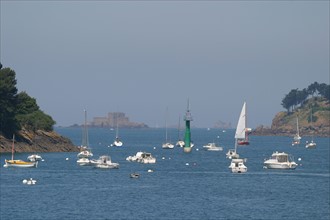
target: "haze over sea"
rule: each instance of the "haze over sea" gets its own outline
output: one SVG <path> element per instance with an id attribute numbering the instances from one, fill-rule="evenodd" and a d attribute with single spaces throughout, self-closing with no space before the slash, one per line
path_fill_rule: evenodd
<path id="1" fill-rule="evenodd" d="M 120 168 L 107 170 L 77 166 L 77 153 L 42 153 L 43 161 L 39 163 L 38 168 L 25 169 L 3 168 L 4 158 L 9 158 L 11 154 L 2 154 L 0 173 L 1 182 L 0 219 L 149 219 L 329 219 L 329 138 L 315 138 L 317 149 L 306 149 L 304 144 L 292 148 L 290 137 L 250 136 L 251 145 L 244 147 L 239 147 L 238 152 L 242 157 L 247 159 L 248 172 L 244 174 L 232 174 L 228 168 L 230 162 L 224 154 L 234 145 L 234 130 L 223 131 L 218 129 L 192 129 L 192 138 L 195 144 L 193 151 L 187 154 L 177 147 L 171 150 L 162 150 L 161 145 L 165 140 L 165 129 L 121 129 L 119 133 L 125 145 L 119 148 L 109 147 L 115 136 L 115 132 L 105 128 L 90 128 L 89 139 L 95 158 L 104 154 L 110 155 L 113 161 L 120 163 Z M 293 155 L 299 166 L 294 170 L 271 170 L 263 169 L 263 161 L 271 155 L 273 151 L 284 151 Z M 141 164 L 125 161 L 126 156 L 134 155 L 138 151 L 148 151 L 158 158 L 156 164 Z M 70 138 L 77 145 L 81 145 L 82 128 L 56 128 L 57 132 Z M 216 142 L 225 148 L 220 152 L 203 151 L 202 146 L 209 142 Z M 176 143 L 178 136 L 178 129 L 168 129 L 171 141 Z M 23 185 L 22 180 L 31 177 L 37 180 L 37 185 Z M 26 159 L 27 153 L 16 153 L 15 159 Z M 128 176 L 133 172 L 139 172 L 140 178 L 132 179 Z M 310 139 L 303 136 L 302 143 Z M 148 173 L 147 169 L 153 169 L 154 173 Z"/>

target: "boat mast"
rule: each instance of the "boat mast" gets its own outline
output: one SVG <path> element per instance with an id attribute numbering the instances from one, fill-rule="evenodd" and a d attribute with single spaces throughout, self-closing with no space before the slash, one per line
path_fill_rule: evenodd
<path id="1" fill-rule="evenodd" d="M 13 134 L 12 147 L 12 156 L 11 160 L 14 160 L 14 146 L 15 138 L 15 134 Z"/>

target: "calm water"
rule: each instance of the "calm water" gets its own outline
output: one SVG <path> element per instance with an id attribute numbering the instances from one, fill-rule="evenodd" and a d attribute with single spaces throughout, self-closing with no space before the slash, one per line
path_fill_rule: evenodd
<path id="1" fill-rule="evenodd" d="M 228 130 L 223 134 L 222 130 L 192 129 L 192 138 L 195 144 L 194 150 L 189 154 L 183 153 L 182 147 L 166 151 L 160 147 L 165 138 L 165 129 L 135 129 L 119 130 L 125 147 L 117 148 L 108 147 L 114 139 L 115 132 L 108 129 L 93 128 L 89 130 L 90 143 L 95 157 L 105 154 L 111 155 L 113 161 L 121 164 L 118 170 L 105 170 L 88 167 L 81 167 L 76 164 L 76 153 L 42 153 L 43 160 L 36 169 L 3 168 L 4 158 L 10 158 L 10 154 L 2 154 L 0 171 L 1 187 L 0 219 L 193 219 L 329 219 L 330 214 L 329 191 L 329 138 L 315 138 L 318 147 L 313 150 L 305 149 L 304 145 L 295 148 L 290 145 L 291 137 L 262 137 L 252 136 L 250 146 L 238 148 L 238 153 L 247 159 L 248 172 L 244 174 L 232 174 L 228 168 L 230 161 L 225 158 L 225 152 L 234 145 L 234 130 Z M 263 169 L 263 161 L 276 150 L 291 153 L 299 165 L 296 170 L 287 171 Z M 128 162 L 124 159 L 140 150 L 150 152 L 157 157 L 157 163 L 151 165 Z M 80 128 L 56 128 L 58 132 L 70 138 L 76 145 L 80 145 L 82 133 Z M 218 142 L 225 148 L 223 152 L 206 152 L 201 147 L 208 142 Z M 22 185 L 22 180 L 31 177 L 37 180 L 37 185 Z M 168 129 L 169 135 L 174 143 L 177 139 L 178 133 L 176 129 Z M 141 174 L 140 179 L 132 179 L 128 177 L 133 171 Z M 16 159 L 25 159 L 29 154 L 15 154 Z M 154 169 L 154 173 L 148 173 L 147 169 Z M 310 139 L 303 137 L 302 143 Z"/>

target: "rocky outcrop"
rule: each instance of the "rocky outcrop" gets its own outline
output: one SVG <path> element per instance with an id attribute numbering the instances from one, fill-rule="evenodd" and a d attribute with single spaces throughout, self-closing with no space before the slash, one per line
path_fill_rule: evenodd
<path id="1" fill-rule="evenodd" d="M 21 130 L 15 137 L 15 152 L 77 152 L 80 150 L 75 146 L 74 146 L 70 139 L 62 136 L 53 131 L 49 132 L 40 130 L 33 132 L 25 130 Z M 7 139 L 0 135 L 0 153 L 11 152 L 12 148 L 12 139 Z"/>
<path id="2" fill-rule="evenodd" d="M 269 135 L 288 136 L 292 136 L 296 133 L 296 129 L 297 125 L 296 123 L 297 117 L 299 122 L 299 132 L 301 136 L 309 136 L 313 135 L 317 136 L 330 137 L 330 105 L 328 100 L 314 98 L 309 100 L 302 106 L 294 112 L 289 113 L 287 112 L 281 112 L 277 113 L 273 120 L 270 128 L 268 127 L 260 126 L 252 131 L 252 135 Z M 313 123 L 311 120 L 312 117 Z M 310 107 L 313 106 L 313 108 Z"/>

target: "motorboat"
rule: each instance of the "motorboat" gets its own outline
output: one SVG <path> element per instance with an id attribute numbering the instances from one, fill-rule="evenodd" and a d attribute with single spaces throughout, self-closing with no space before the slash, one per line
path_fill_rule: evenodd
<path id="1" fill-rule="evenodd" d="M 316 144 L 312 139 L 312 141 L 308 143 L 309 142 L 306 142 L 306 146 L 304 146 L 308 149 L 312 149 L 316 148 Z"/>
<path id="2" fill-rule="evenodd" d="M 133 156 L 129 156 L 125 159 L 128 161 L 135 162 L 139 160 L 140 159 L 142 159 L 142 155 L 143 153 L 144 152 L 140 151 L 136 153 L 137 154 Z"/>
<path id="3" fill-rule="evenodd" d="M 175 146 L 171 143 L 167 142 L 167 143 L 162 144 L 162 148 L 165 149 L 173 149 L 174 147 Z"/>
<path id="4" fill-rule="evenodd" d="M 43 158 L 39 155 L 37 154 L 33 154 L 29 156 L 26 158 L 30 161 L 41 161 L 42 159 Z"/>
<path id="5" fill-rule="evenodd" d="M 81 157 L 83 158 L 80 158 L 77 160 L 77 164 L 82 166 L 86 166 L 91 165 L 90 159 L 89 159 L 85 157 Z"/>
<path id="6" fill-rule="evenodd" d="M 98 158 L 100 159 L 94 160 L 90 160 L 91 165 L 96 167 L 99 168 L 105 168 L 112 169 L 119 168 L 119 163 L 116 163 L 112 162 L 111 157 L 107 155 L 103 155 Z"/>
<path id="7" fill-rule="evenodd" d="M 37 167 L 38 163 L 38 161 L 31 161 L 15 160 L 14 158 L 15 146 L 15 135 L 13 135 L 12 146 L 12 155 L 11 160 L 9 160 L 5 159 L 5 162 L 4 167 L 6 168 L 11 167 L 15 167 L 30 168 Z"/>
<path id="8" fill-rule="evenodd" d="M 31 185 L 35 185 L 37 181 L 31 178 L 29 179 L 25 179 L 21 182 L 24 184 Z"/>
<path id="9" fill-rule="evenodd" d="M 218 146 L 214 143 L 209 143 L 205 145 L 204 144 L 203 149 L 204 149 L 208 151 L 222 151 L 223 149 L 222 147 Z"/>
<path id="10" fill-rule="evenodd" d="M 181 147 L 181 148 L 184 147 L 185 144 L 184 141 L 180 140 L 176 143 L 176 146 Z"/>
<path id="11" fill-rule="evenodd" d="M 140 174 L 136 173 L 131 173 L 130 176 L 130 178 L 139 178 L 140 176 Z"/>
<path id="12" fill-rule="evenodd" d="M 226 158 L 231 159 L 238 159 L 239 158 L 239 154 L 237 153 L 235 149 L 229 149 L 227 153 L 226 154 Z"/>
<path id="13" fill-rule="evenodd" d="M 140 158 L 136 161 L 142 163 L 147 164 L 151 164 L 156 163 L 156 158 L 151 155 L 151 153 L 147 153 L 145 152 L 141 154 L 141 158 Z"/>
<path id="14" fill-rule="evenodd" d="M 276 151 L 276 152 L 273 153 L 270 159 L 264 161 L 264 168 L 273 169 L 295 169 L 297 166 L 297 162 L 296 164 L 293 160 L 287 153 L 283 152 L 281 153 Z"/>
<path id="15" fill-rule="evenodd" d="M 90 149 L 85 148 L 87 149 L 81 151 L 81 152 L 78 153 L 77 157 L 80 158 L 88 158 L 93 156 L 93 154 Z"/>
<path id="16" fill-rule="evenodd" d="M 236 173 L 243 173 L 247 172 L 247 168 L 244 163 L 245 161 L 245 159 L 232 159 L 229 168 L 230 170 L 231 168 L 231 172 Z"/>

